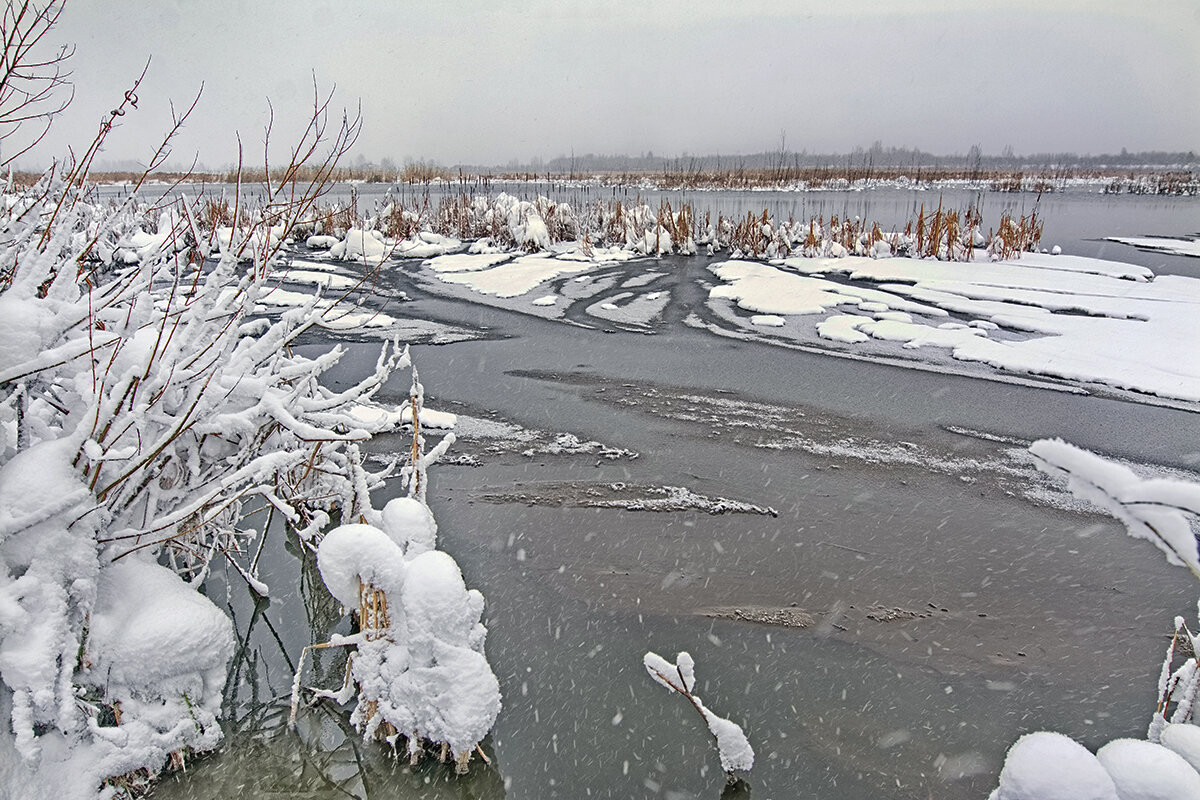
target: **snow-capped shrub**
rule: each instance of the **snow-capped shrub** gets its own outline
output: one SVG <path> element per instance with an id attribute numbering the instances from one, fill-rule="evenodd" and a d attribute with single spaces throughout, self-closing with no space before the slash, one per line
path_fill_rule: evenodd
<path id="1" fill-rule="evenodd" d="M 214 558 L 222 558 L 259 593 L 269 591 L 241 555 L 254 532 L 242 523 L 249 506 L 268 505 L 307 540 L 341 516 L 346 521 L 371 512 L 369 492 L 386 475 L 366 472 L 357 445 L 374 431 L 353 413 L 408 356 L 386 346 L 371 376 L 338 393 L 322 387 L 320 377 L 342 357 L 338 348 L 310 360 L 289 347 L 317 319 L 313 303 L 270 320 L 257 317 L 258 299 L 272 289 L 272 259 L 281 239 L 319 195 L 338 156 L 353 140 L 357 123 L 347 120 L 329 139 L 320 107 L 305 140 L 332 153 L 309 185 L 268 184 L 267 200 L 252 214 L 236 204 L 229 224 L 205 230 L 200 220 L 219 218 L 182 197 L 159 217 L 156 234 L 146 234 L 144 212 L 130 201 L 111 207 L 89 203 L 85 168 L 54 170 L 28 191 L 4 199 L 0 243 L 0 678 L 23 771 L 43 785 L 64 785 L 69 800 L 95 797 L 105 782 L 158 773 L 169 757 L 210 748 L 221 739 L 216 719 L 233 642 L 228 618 L 196 590 Z"/>
<path id="2" fill-rule="evenodd" d="M 490 730 L 501 707 L 500 687 L 483 652 L 487 629 L 480 623 L 485 600 L 478 591 L 468 590 L 454 558 L 436 549 L 437 524 L 425 501 L 426 469 L 455 439 L 450 432 L 426 455 L 421 430 L 423 391 L 415 370 L 409 405 L 404 408 L 414 432 L 413 462 L 404 471 L 410 493 L 387 503 L 382 511 L 363 515 L 374 523 L 341 525 L 324 536 L 317 547 L 318 568 L 327 590 L 345 608 L 357 611 L 360 633 L 324 644 L 310 645 L 301 655 L 293 686 L 292 721 L 296 719 L 305 654 L 314 647 L 354 646 L 347 684 L 337 691 L 316 691 L 317 696 L 346 701 L 358 695 L 350 720 L 367 738 L 387 741 L 395 748 L 403 736 L 410 759 L 415 763 L 429 744 L 440 749 L 443 758 L 452 756 L 459 772 L 465 772 L 473 752 Z"/>

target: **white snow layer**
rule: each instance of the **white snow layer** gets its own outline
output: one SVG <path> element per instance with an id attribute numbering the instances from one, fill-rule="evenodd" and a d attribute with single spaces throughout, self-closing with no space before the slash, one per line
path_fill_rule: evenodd
<path id="1" fill-rule="evenodd" d="M 1170 723 L 1165 726 L 1160 735 L 1160 744 L 1175 752 L 1191 765 L 1200 774 L 1200 727 L 1193 724 Z"/>
<path id="2" fill-rule="evenodd" d="M 585 271 L 593 265 L 588 262 L 558 260 L 547 253 L 537 253 L 520 257 L 511 261 L 487 268 L 438 272 L 438 277 L 444 282 L 465 285 L 477 292 L 504 298 L 520 296 L 532 290 L 542 283 L 560 275 Z"/>
<path id="3" fill-rule="evenodd" d="M 691 693 L 695 683 L 694 661 L 687 652 L 680 652 L 674 664 L 652 652 L 647 652 L 643 659 L 644 666 L 650 676 L 660 685 L 684 695 L 702 715 L 710 731 L 716 739 L 722 768 L 728 773 L 751 770 L 754 762 L 754 752 L 741 727 L 735 723 L 714 713 L 705 706 L 699 697 Z"/>
<path id="4" fill-rule="evenodd" d="M 1193 347 L 1200 338 L 1200 279 L 1171 275 L 1155 276 L 1146 268 L 1091 258 L 1026 254 L 1019 261 L 958 263 L 902 258 L 785 259 L 780 266 L 740 261 L 721 262 L 709 268 L 725 282 L 711 289 L 710 298 L 734 300 L 741 308 L 759 315 L 831 315 L 813 323 L 820 337 L 854 345 L 876 340 L 897 341 L 911 349 L 927 346 L 946 347 L 957 360 L 981 362 L 1003 370 L 1090 382 L 1200 403 L 1200 364 Z M 938 329 L 949 314 L 965 315 L 967 328 Z M 844 319 L 852 309 L 873 314 L 860 320 Z M 850 284 L 814 275 L 842 274 Z M 889 312 L 904 312 L 912 317 L 907 322 Z M 869 281 L 879 288 L 860 287 L 857 281 Z"/>
<path id="5" fill-rule="evenodd" d="M 1120 243 L 1143 249 L 1150 249 L 1178 255 L 1200 257 L 1200 238 L 1190 237 L 1175 238 L 1171 237 L 1106 237 L 1106 240 Z"/>

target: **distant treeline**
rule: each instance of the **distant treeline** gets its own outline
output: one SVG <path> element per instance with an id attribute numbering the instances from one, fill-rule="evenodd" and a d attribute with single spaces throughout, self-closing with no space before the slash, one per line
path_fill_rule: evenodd
<path id="1" fill-rule="evenodd" d="M 976 145 L 964 154 L 938 155 L 917 149 L 885 147 L 877 143 L 869 148 L 857 148 L 849 153 L 813 153 L 783 149 L 749 154 L 660 156 L 650 152 L 639 155 L 571 155 L 520 165 L 510 164 L 502 168 L 482 166 L 463 167 L 464 171 L 485 173 L 523 171 L 569 175 L 573 173 L 636 172 L 665 173 L 753 171 L 824 169 L 898 168 L 908 170 L 923 168 L 953 170 L 1050 170 L 1066 168 L 1080 170 L 1137 168 L 1192 169 L 1198 164 L 1195 152 L 1144 151 L 1098 154 L 1056 153 L 1014 154 L 1010 148 L 999 154 L 986 154 Z"/>

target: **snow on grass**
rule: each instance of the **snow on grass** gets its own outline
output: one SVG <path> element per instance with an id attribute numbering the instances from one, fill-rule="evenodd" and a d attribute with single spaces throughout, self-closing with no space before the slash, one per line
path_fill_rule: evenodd
<path id="1" fill-rule="evenodd" d="M 1141 249 L 1148 249 L 1182 256 L 1200 257 L 1200 237 L 1106 237 L 1106 240 L 1128 245 Z"/>
<path id="2" fill-rule="evenodd" d="M 371 263 L 377 263 L 381 261 L 387 256 L 389 249 L 382 234 L 377 231 L 368 231 L 361 229 L 352 229 L 347 232 L 346 238 L 329 248 L 329 253 L 332 258 L 344 260 L 356 260 Z"/>
<path id="3" fill-rule="evenodd" d="M 510 262 L 489 268 L 460 272 L 438 273 L 437 277 L 445 282 L 464 285 L 477 292 L 502 298 L 511 298 L 526 294 L 544 282 L 565 274 L 578 273 L 590 268 L 591 264 L 584 262 L 569 262 L 554 258 L 547 254 L 535 254 L 520 257 Z"/>
<path id="4" fill-rule="evenodd" d="M 1200 401 L 1200 359 L 1195 356 L 1194 343 L 1200 340 L 1200 279 L 1169 275 L 1155 277 L 1145 268 L 1088 258 L 1027 254 L 1018 262 L 951 263 L 901 258 L 787 259 L 782 266 L 807 273 L 840 274 L 850 281 L 869 281 L 879 288 L 861 288 L 761 264 L 733 261 L 709 267 L 724 283 L 711 289 L 709 298 L 734 300 L 739 307 L 761 314 L 814 315 L 840 311 L 812 324 L 820 338 L 858 346 L 874 341 L 893 341 L 910 350 L 928 346 L 944 348 L 957 360 L 980 362 L 1007 371 L 1095 383 L 1192 402 Z M 952 326 L 921 319 L 952 314 L 968 317 Z M 853 308 L 872 313 L 874 319 L 844 312 Z M 907 321 L 892 311 L 912 315 Z"/>
<path id="5" fill-rule="evenodd" d="M 462 248 L 462 241 L 450 237 L 441 235 L 428 231 L 421 231 L 410 238 L 397 243 L 392 252 L 393 258 L 418 258 L 427 259 L 443 255 Z"/>
<path id="6" fill-rule="evenodd" d="M 547 295 L 536 299 L 531 303 L 536 306 L 553 306 L 557 303 L 558 297 L 555 295 Z"/>
<path id="7" fill-rule="evenodd" d="M 346 608 L 359 608 L 365 585 L 384 594 L 386 605 L 372 607 L 374 619 L 363 618 L 364 632 L 350 670 L 360 699 L 350 719 L 368 738 L 409 736 L 408 753 L 419 753 L 425 740 L 450 746 L 461 773 L 479 741 L 488 733 L 501 708 L 501 697 L 498 682 L 483 653 L 487 630 L 480 622 L 485 600 L 478 591 L 467 589 L 458 566 L 450 555 L 432 548 L 436 545 L 436 523 L 424 504 L 412 497 L 390 501 L 381 517 L 382 528 L 364 524 L 343 525 L 329 532 L 318 545 L 317 556 L 321 576 L 330 593 Z"/>

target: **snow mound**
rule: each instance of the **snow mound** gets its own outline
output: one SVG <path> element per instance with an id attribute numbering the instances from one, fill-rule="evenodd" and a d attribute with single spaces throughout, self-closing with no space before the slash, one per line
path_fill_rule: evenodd
<path id="1" fill-rule="evenodd" d="M 102 676 L 103 684 L 119 684 L 150 697 L 157 696 L 186 695 L 194 702 L 219 697 L 224 684 L 226 666 L 233 653 L 234 639 L 231 621 L 217 606 L 183 581 L 176 573 L 155 563 L 127 559 L 109 565 L 101 570 L 86 648 L 93 676 Z"/>
<path id="2" fill-rule="evenodd" d="M 312 235 L 307 238 L 305 242 L 307 248 L 317 250 L 329 250 L 340 242 L 335 236 L 325 235 Z"/>
<path id="3" fill-rule="evenodd" d="M 758 315 L 753 315 L 750 320 L 751 324 L 759 326 L 772 327 L 783 327 L 787 321 L 782 317 L 777 315 L 763 314 Z"/>
<path id="4" fill-rule="evenodd" d="M 330 257 L 345 260 L 355 260 L 367 262 L 381 262 L 387 253 L 387 248 L 380 233 L 376 231 L 371 231 L 355 228 L 349 230 L 344 240 L 329 247 Z"/>
<path id="5" fill-rule="evenodd" d="M 341 525 L 327 533 L 318 547 L 317 556 L 318 566 L 322 579 L 331 595 L 347 608 L 358 608 L 360 600 L 360 580 L 386 592 L 399 594 L 404 580 L 403 552 L 398 544 L 378 528 L 364 524 Z"/>
<path id="6" fill-rule="evenodd" d="M 1069 737 L 1055 732 L 1037 732 L 1023 735 L 1010 748 L 1000 775 L 999 785 L 988 800 L 1128 800 L 1119 794 L 1113 780 L 1095 755 Z"/>
<path id="7" fill-rule="evenodd" d="M 381 527 L 388 537 L 400 547 L 406 556 L 411 557 L 432 550 L 436 547 L 437 524 L 428 507 L 414 498 L 408 497 L 391 499 L 384 507 L 381 513 Z"/>
<path id="8" fill-rule="evenodd" d="M 1172 723 L 1165 726 L 1160 735 L 1160 744 L 1178 754 L 1200 774 L 1200 727 L 1193 724 Z"/>
<path id="9" fill-rule="evenodd" d="M 1117 739 L 1106 744 L 1097 752 L 1096 757 L 1106 770 L 1114 783 L 1120 800 L 1181 800 L 1200 797 L 1200 776 L 1180 755 L 1165 747 L 1145 740 Z"/>

